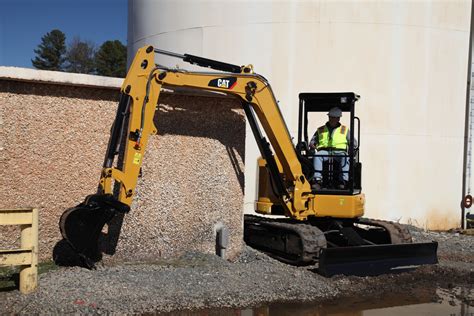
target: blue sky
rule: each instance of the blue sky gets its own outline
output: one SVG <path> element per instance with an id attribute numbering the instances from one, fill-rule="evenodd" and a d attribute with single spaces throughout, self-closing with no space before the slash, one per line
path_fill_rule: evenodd
<path id="1" fill-rule="evenodd" d="M 12 66 L 32 68 L 31 60 L 35 55 L 34 50 L 41 42 L 41 37 L 55 28 L 65 33 L 67 45 L 75 36 L 79 36 L 81 40 L 88 40 L 99 46 L 106 40 L 119 40 L 126 46 L 127 34 L 127 0 L 0 0 L 0 66 Z"/>

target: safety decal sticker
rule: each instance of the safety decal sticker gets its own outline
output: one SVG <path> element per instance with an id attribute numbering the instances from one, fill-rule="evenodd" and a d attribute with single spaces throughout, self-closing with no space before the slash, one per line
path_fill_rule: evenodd
<path id="1" fill-rule="evenodd" d="M 143 154 L 137 153 L 134 154 L 133 164 L 139 165 L 141 161 L 142 155 Z"/>
<path id="2" fill-rule="evenodd" d="M 220 78 L 214 79 L 209 82 L 208 86 L 212 87 L 216 87 L 220 88 L 229 89 L 229 90 L 233 89 L 237 82 L 237 78 L 235 77 L 227 77 L 223 78 Z"/>

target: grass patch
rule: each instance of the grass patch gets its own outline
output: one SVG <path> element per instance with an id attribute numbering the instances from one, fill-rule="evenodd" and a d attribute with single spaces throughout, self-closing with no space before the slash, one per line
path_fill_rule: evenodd
<path id="1" fill-rule="evenodd" d="M 41 274 L 54 270 L 58 269 L 58 266 L 53 262 L 55 261 L 45 261 L 47 262 L 42 262 L 38 264 L 38 273 Z"/>
<path id="2" fill-rule="evenodd" d="M 0 267 L 0 291 L 7 291 L 12 290 L 16 288 L 19 280 L 19 274 L 20 268 L 16 266 L 14 267 Z"/>
<path id="3" fill-rule="evenodd" d="M 18 288 L 19 282 L 19 277 L 20 267 L 16 266 L 11 266 L 13 267 L 7 266 L 9 267 L 0 267 L 0 292 L 6 291 L 10 291 Z M 47 262 L 42 262 L 38 264 L 38 273 L 39 275 L 58 268 L 53 261 L 45 261 Z"/>

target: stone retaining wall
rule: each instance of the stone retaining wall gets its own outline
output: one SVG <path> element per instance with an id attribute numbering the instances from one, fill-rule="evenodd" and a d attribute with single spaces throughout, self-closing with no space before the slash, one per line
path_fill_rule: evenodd
<path id="1" fill-rule="evenodd" d="M 230 246 L 227 252 L 228 258 L 236 257 L 242 246 L 242 226 L 244 180 L 243 171 L 245 132 L 245 119 L 239 103 L 232 99 L 163 94 L 154 119 L 159 133 L 151 138 L 145 156 L 135 198 L 131 212 L 122 219 L 118 218 L 113 222 L 105 239 L 106 253 L 115 255 L 106 260 L 153 260 L 178 256 L 187 251 L 215 253 L 215 226 L 225 225 L 230 231 Z M 95 192 L 119 95 L 118 89 L 86 87 L 6 80 L 0 81 L 0 208 L 10 208 L 34 206 L 40 208 L 40 260 L 51 260 L 53 247 L 60 239 L 58 220 L 64 210 L 81 202 L 85 196 Z M 15 247 L 17 234 L 4 228 L 0 228 L 0 247 Z"/>

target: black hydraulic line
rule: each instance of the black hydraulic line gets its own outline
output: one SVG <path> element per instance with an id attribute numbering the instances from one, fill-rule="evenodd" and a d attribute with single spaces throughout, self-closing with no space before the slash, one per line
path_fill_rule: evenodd
<path id="1" fill-rule="evenodd" d="M 241 68 L 240 66 L 222 62 L 209 59 L 192 55 L 186 54 L 185 53 L 185 58 L 182 60 L 191 64 L 195 64 L 204 67 L 206 67 L 227 72 L 236 73 L 241 73 Z"/>
<path id="2" fill-rule="evenodd" d="M 243 107 L 250 126 L 262 156 L 266 161 L 271 176 L 271 180 L 276 186 L 276 190 L 275 194 L 281 197 L 288 196 L 288 193 L 281 177 L 273 154 L 270 148 L 270 145 L 266 139 L 262 134 L 257 124 L 255 116 L 248 102 L 242 102 Z"/>
<path id="3" fill-rule="evenodd" d="M 155 48 L 154 47 L 154 51 L 155 53 L 169 56 L 177 58 L 183 59 L 186 57 L 183 55 L 172 52 L 167 51 Z"/>
<path id="4" fill-rule="evenodd" d="M 115 157 L 118 153 L 120 144 L 123 136 L 123 132 L 126 119 L 129 113 L 129 109 L 131 98 L 130 96 L 122 93 L 120 99 L 114 123 L 111 130 L 111 134 L 103 165 L 104 168 L 108 168 L 112 167 L 113 161 Z"/>
<path id="5" fill-rule="evenodd" d="M 154 74 L 154 73 L 160 68 L 156 67 L 151 70 L 147 80 L 146 89 L 146 93 L 143 102 L 142 107 L 140 124 L 140 128 L 136 142 L 139 144 L 142 137 L 145 121 L 146 106 L 147 106 L 149 99 L 149 95 L 151 87 L 151 82 L 153 78 Z"/>
<path id="6" fill-rule="evenodd" d="M 234 73 L 241 73 L 241 68 L 240 66 L 218 61 L 201 57 L 188 54 L 184 54 L 184 55 L 158 49 L 154 49 L 154 52 L 160 54 L 182 59 L 183 61 L 203 67 L 211 68 L 217 70 Z"/>

